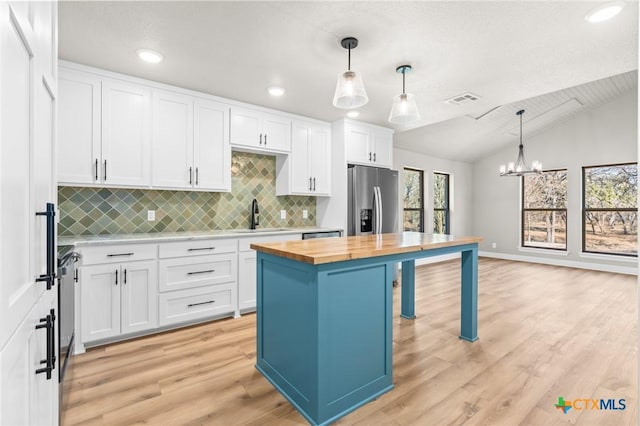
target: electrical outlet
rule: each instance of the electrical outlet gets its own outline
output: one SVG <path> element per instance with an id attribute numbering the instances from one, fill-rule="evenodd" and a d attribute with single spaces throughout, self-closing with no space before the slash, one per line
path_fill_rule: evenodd
<path id="1" fill-rule="evenodd" d="M 304 219 L 308 219 L 308 210 L 303 210 L 302 213 L 302 218 Z"/>
<path id="2" fill-rule="evenodd" d="M 155 210 L 148 210 L 147 213 L 147 220 L 150 221 L 154 221 L 156 220 L 155 215 Z"/>
<path id="3" fill-rule="evenodd" d="M 287 216 L 287 214 L 286 210 L 281 210 L 280 213 L 280 218 L 283 220 L 285 220 Z"/>
<path id="4" fill-rule="evenodd" d="M 497 245 L 494 241 L 492 244 L 492 248 L 495 249 L 497 248 Z"/>

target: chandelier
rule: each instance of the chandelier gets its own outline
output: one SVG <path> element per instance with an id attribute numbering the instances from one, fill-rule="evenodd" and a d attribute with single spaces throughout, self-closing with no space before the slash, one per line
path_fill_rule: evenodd
<path id="1" fill-rule="evenodd" d="M 521 110 L 516 113 L 520 118 L 520 139 L 518 156 L 516 162 L 510 162 L 506 165 L 502 164 L 499 169 L 500 176 L 522 176 L 532 174 L 540 174 L 542 171 L 542 164 L 538 161 L 533 161 L 530 169 L 526 164 L 524 154 L 524 147 L 522 141 L 522 117 L 525 111 Z"/>

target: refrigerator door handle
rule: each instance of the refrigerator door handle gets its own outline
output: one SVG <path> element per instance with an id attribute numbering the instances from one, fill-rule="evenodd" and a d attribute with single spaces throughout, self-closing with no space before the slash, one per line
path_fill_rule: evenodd
<path id="1" fill-rule="evenodd" d="M 373 202 L 372 211 L 372 234 L 376 234 L 377 232 L 378 227 L 377 222 L 378 224 L 378 210 L 377 205 L 378 207 L 377 198 L 377 187 L 373 187 L 373 195 L 372 204 Z"/>
<path id="2" fill-rule="evenodd" d="M 377 228 L 377 232 L 378 234 L 382 233 L 382 226 L 383 220 L 382 213 L 383 215 L 382 208 L 382 197 L 380 187 L 376 187 L 378 194 L 376 198 L 378 205 L 377 204 L 378 213 Z"/>

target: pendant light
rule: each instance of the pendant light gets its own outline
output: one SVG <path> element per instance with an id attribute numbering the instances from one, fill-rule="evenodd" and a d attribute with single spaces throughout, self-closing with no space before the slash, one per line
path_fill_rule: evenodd
<path id="1" fill-rule="evenodd" d="M 388 120 L 393 123 L 400 124 L 409 124 L 418 121 L 420 117 L 414 95 L 405 93 L 405 75 L 413 70 L 410 65 L 402 65 L 396 68 L 396 72 L 402 74 L 402 78 L 403 84 L 402 89 L 402 93 L 394 98 L 390 114 Z"/>
<path id="2" fill-rule="evenodd" d="M 533 174 L 540 174 L 542 171 L 542 164 L 538 161 L 533 161 L 530 169 L 527 167 L 524 156 L 524 149 L 522 141 L 522 117 L 525 111 L 521 110 L 516 113 L 520 118 L 520 136 L 519 151 L 516 163 L 510 162 L 506 165 L 501 165 L 499 170 L 500 176 L 521 176 Z"/>
<path id="3" fill-rule="evenodd" d="M 342 38 L 341 45 L 343 48 L 348 49 L 348 71 L 338 74 L 336 88 L 333 101 L 333 105 L 338 108 L 347 109 L 351 109 L 360 107 L 366 104 L 369 100 L 362 81 L 361 75 L 355 71 L 351 70 L 350 64 L 351 50 L 358 46 L 358 40 L 353 37 Z"/>

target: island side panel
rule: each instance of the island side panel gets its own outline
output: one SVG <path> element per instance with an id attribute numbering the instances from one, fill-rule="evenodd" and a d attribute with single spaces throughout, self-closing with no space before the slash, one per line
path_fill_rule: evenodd
<path id="1" fill-rule="evenodd" d="M 312 424 L 317 416 L 317 385 L 318 381 L 317 368 L 317 281 L 313 266 L 299 262 L 258 252 L 257 257 L 257 368 Z"/>
<path id="2" fill-rule="evenodd" d="M 478 331 L 477 333 L 478 317 L 478 248 L 476 243 L 469 249 L 461 251 L 461 329 L 460 338 L 467 341 L 474 342 L 478 340 Z"/>
<path id="3" fill-rule="evenodd" d="M 319 389 L 318 424 L 324 424 L 335 420 L 393 388 L 392 379 L 392 307 L 393 303 L 392 284 L 395 267 L 393 263 L 380 263 L 380 258 L 341 262 L 323 266 L 318 276 L 319 352 Z"/>

